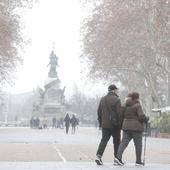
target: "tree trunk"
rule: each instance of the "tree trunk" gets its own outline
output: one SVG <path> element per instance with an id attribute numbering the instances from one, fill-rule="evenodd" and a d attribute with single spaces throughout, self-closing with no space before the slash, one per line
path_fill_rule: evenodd
<path id="1" fill-rule="evenodd" d="M 156 103 L 157 106 L 156 107 L 160 108 L 161 106 L 161 102 L 157 93 L 157 90 L 156 90 L 154 82 L 151 74 L 149 73 L 148 72 L 146 81 L 148 82 L 151 94 L 153 103 Z M 154 102 L 153 100 L 154 97 Z"/>

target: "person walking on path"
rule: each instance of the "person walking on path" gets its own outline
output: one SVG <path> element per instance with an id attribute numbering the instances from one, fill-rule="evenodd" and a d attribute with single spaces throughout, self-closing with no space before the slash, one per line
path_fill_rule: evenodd
<path id="1" fill-rule="evenodd" d="M 121 102 L 117 94 L 118 90 L 118 88 L 113 84 L 108 87 L 108 94 L 101 98 L 98 108 L 97 113 L 98 111 L 98 117 L 99 127 L 103 128 L 102 129 L 102 138 L 98 147 L 98 150 L 97 150 L 95 162 L 98 164 L 96 165 L 103 165 L 102 158 L 101 160 L 102 157 L 107 144 L 111 136 L 113 137 L 114 151 L 114 156 L 118 155 L 117 154 L 118 147 L 120 143 L 120 137 L 121 123 L 122 117 L 121 112 L 122 114 Z"/>
<path id="2" fill-rule="evenodd" d="M 57 121 L 56 117 L 53 117 L 52 120 L 52 128 L 56 128 L 58 126 L 56 125 Z"/>
<path id="3" fill-rule="evenodd" d="M 64 119 L 65 123 L 66 130 L 66 134 L 68 134 L 70 125 L 70 117 L 68 113 L 67 113 Z"/>
<path id="4" fill-rule="evenodd" d="M 72 128 L 72 134 L 75 134 L 76 128 L 76 127 L 78 124 L 78 122 L 76 117 L 73 113 L 71 120 L 70 121 Z"/>
<path id="5" fill-rule="evenodd" d="M 133 139 L 135 147 L 136 155 L 136 165 L 143 166 L 143 162 L 141 161 L 142 149 L 142 133 L 144 130 L 144 123 L 146 123 L 149 119 L 143 112 L 141 105 L 139 101 L 139 93 L 135 92 L 133 92 L 128 95 L 128 98 L 125 103 L 124 111 L 123 116 L 124 116 L 122 128 L 123 132 L 123 137 L 121 142 L 119 146 L 117 155 L 115 159 L 115 163 L 118 165 L 124 165 L 124 163 L 122 161 L 122 155 L 124 151 L 128 145 L 131 140 L 132 139 Z"/>

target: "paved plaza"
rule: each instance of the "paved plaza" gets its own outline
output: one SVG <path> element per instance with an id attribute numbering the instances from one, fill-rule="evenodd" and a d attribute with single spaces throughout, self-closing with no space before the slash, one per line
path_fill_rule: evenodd
<path id="1" fill-rule="evenodd" d="M 170 165 L 154 164 L 148 164 L 144 167 L 135 167 L 135 165 L 133 164 L 127 164 L 124 166 L 114 166 L 110 163 L 106 163 L 106 164 L 102 166 L 98 166 L 93 163 L 89 162 L 84 163 L 74 162 L 65 163 L 57 162 L 4 162 L 0 163 L 0 170 L 48 170 L 46 169 L 51 170 L 109 170 L 113 169 L 118 170 L 137 170 L 141 169 L 148 170 L 170 170 Z"/>
<path id="2" fill-rule="evenodd" d="M 108 146 L 103 156 L 104 166 L 98 166 L 94 163 L 95 155 L 101 137 L 101 133 L 98 129 L 91 127 L 79 127 L 76 134 L 70 134 L 66 135 L 64 129 L 51 129 L 51 128 L 43 130 L 26 128 L 6 128 L 0 127 L 0 169 L 7 170 L 7 169 L 16 170 L 27 169 L 31 170 L 54 169 L 88 170 L 92 169 L 95 170 L 116 169 L 137 169 L 141 167 L 135 167 L 134 163 L 135 161 L 135 153 L 134 149 L 133 142 L 130 143 L 127 149 L 124 154 L 123 159 L 126 163 L 126 165 L 122 167 L 113 166 L 113 151 L 112 140 L 109 141 Z M 155 169 L 170 170 L 170 139 L 147 138 L 146 165 L 143 169 Z"/>

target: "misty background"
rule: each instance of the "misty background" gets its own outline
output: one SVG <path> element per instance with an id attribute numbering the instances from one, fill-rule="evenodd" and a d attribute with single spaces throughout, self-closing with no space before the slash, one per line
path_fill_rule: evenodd
<path id="1" fill-rule="evenodd" d="M 53 0 L 49 2 L 42 0 L 38 1 L 30 0 L 19 0 L 17 1 L 3 1 L 0 3 L 1 13 L 1 48 L 0 52 L 1 60 L 0 69 L 1 79 L 1 102 L 0 106 L 1 112 L 0 121 L 5 122 L 24 120 L 29 120 L 32 115 L 33 106 L 39 99 L 39 91 L 44 88 L 44 83 L 48 73 L 48 67 L 50 51 L 54 50 L 58 58 L 59 66 L 57 70 L 62 87 L 66 86 L 65 96 L 66 102 L 69 106 L 67 111 L 76 113 L 82 122 L 91 121 L 95 121 L 97 116 L 96 112 L 99 100 L 107 91 L 108 84 L 115 83 L 119 88 L 119 95 L 123 103 L 128 92 L 135 91 L 139 92 L 142 105 L 146 114 L 150 116 L 151 124 L 153 128 L 157 128 L 164 132 L 169 132 L 170 128 L 170 44 L 170 4 L 169 0 L 138 0 L 140 1 L 128 0 L 100 0 L 96 1 L 86 0 L 65 1 L 67 0 L 57 1 Z"/>

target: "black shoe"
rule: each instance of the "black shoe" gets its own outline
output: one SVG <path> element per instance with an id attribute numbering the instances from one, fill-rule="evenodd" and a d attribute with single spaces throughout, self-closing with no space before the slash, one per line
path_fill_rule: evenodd
<path id="1" fill-rule="evenodd" d="M 101 158 L 102 157 L 97 155 L 95 161 L 97 164 L 98 165 L 103 165 L 103 163 Z"/>
<path id="2" fill-rule="evenodd" d="M 118 158 L 115 158 L 114 161 L 114 165 L 118 165 L 123 166 L 124 165 L 124 161 L 123 163 L 122 160 Z"/>
<path id="3" fill-rule="evenodd" d="M 144 166 L 144 163 L 142 162 L 136 162 L 136 164 L 134 165 L 139 166 Z"/>

